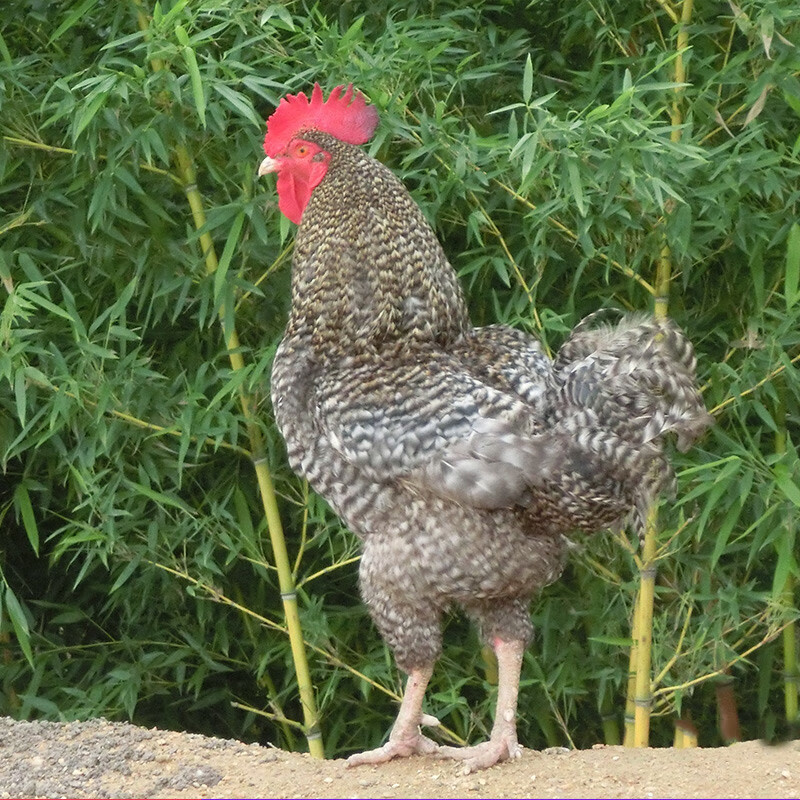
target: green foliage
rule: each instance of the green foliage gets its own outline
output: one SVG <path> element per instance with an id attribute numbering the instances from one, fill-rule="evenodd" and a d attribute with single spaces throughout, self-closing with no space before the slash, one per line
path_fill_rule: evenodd
<path id="1" fill-rule="evenodd" d="M 382 123 L 370 150 L 400 174 L 436 227 L 465 284 L 476 324 L 503 321 L 535 331 L 553 348 L 581 316 L 602 307 L 651 308 L 656 264 L 668 245 L 673 272 L 668 309 L 697 345 L 701 383 L 718 425 L 692 453 L 675 456 L 681 477 L 677 500 L 665 502 L 656 600 L 654 744 L 671 742 L 670 715 L 692 714 L 704 744 L 717 743 L 711 676 L 721 671 L 736 677 L 746 736 L 782 734 L 780 629 L 797 616 L 790 581 L 799 577 L 794 521 L 800 501 L 797 360 L 800 356 L 800 163 L 800 9 L 770 0 L 697 8 L 689 26 L 686 84 L 675 83 L 676 34 L 667 3 L 531 3 L 495 2 L 254 4 L 231 0 L 147 4 L 13 0 L 0 25 L 0 459 L 0 714 L 68 719 L 99 715 L 301 747 L 300 708 L 276 573 L 252 465 L 239 395 L 251 397 L 280 499 L 328 753 L 337 754 L 376 744 L 387 728 L 401 680 L 357 598 L 357 546 L 328 508 L 288 471 L 269 407 L 268 372 L 288 307 L 290 226 L 277 212 L 274 186 L 255 182 L 264 119 L 286 92 L 353 81 L 381 108 Z M 567 742 L 585 747 L 603 738 L 601 714 L 624 705 L 630 613 L 637 575 L 631 550 L 609 535 L 578 542 L 569 570 L 533 606 L 539 636 L 526 658 L 520 738 L 530 746 Z M 476 633 L 454 617 L 428 704 L 458 738 L 478 737 L 490 719 L 485 665 Z M 198 234 L 175 162 L 180 146 L 192 157 L 208 221 Z M 236 323 L 246 367 L 231 368 L 219 314 Z M 210 235 L 221 260 L 208 275 L 200 233 Z M 670 121 L 675 102 L 681 109 L 680 137 Z"/>

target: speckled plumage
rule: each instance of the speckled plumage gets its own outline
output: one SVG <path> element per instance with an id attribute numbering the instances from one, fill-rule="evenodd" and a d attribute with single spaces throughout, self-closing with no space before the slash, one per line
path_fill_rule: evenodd
<path id="1" fill-rule="evenodd" d="M 272 371 L 272 393 L 277 423 L 286 441 L 290 464 L 322 495 L 362 541 L 361 592 L 375 622 L 405 671 L 430 665 L 441 651 L 440 622 L 443 611 L 456 604 L 477 621 L 488 640 L 528 640 L 531 630 L 527 606 L 535 592 L 558 577 L 564 565 L 565 535 L 575 530 L 597 531 L 633 514 L 640 519 L 651 497 L 669 483 L 672 476 L 661 445 L 666 432 L 674 432 L 686 447 L 709 423 L 695 387 L 693 348 L 674 325 L 647 317 L 627 317 L 612 326 L 582 322 L 551 362 L 533 337 L 500 325 L 472 329 L 457 278 L 420 210 L 392 172 L 357 148 L 316 130 L 302 135 L 331 154 L 329 170 L 306 206 L 295 244 L 291 316 Z"/>

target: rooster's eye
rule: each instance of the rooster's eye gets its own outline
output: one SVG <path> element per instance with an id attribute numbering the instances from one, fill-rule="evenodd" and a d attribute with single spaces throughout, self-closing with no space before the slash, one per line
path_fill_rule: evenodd
<path id="1" fill-rule="evenodd" d="M 296 151 L 297 155 L 302 157 L 308 154 L 308 147 L 304 145 L 300 145 L 297 149 Z"/>

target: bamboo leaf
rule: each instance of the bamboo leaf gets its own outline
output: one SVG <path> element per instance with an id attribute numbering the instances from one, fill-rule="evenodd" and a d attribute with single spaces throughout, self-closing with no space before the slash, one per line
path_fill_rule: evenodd
<path id="1" fill-rule="evenodd" d="M 182 25 L 177 25 L 175 29 L 176 38 L 181 46 L 187 47 L 190 45 L 190 41 L 188 33 Z"/>
<path id="2" fill-rule="evenodd" d="M 630 70 L 626 68 L 624 72 L 623 79 L 623 95 L 628 93 L 632 90 L 633 84 L 632 74 L 631 74 Z"/>
<path id="3" fill-rule="evenodd" d="M 219 303 L 219 298 L 225 284 L 226 277 L 233 255 L 236 251 L 245 218 L 244 212 L 240 211 L 234 219 L 232 224 L 217 268 L 214 275 L 214 295 L 215 305 Z"/>
<path id="4" fill-rule="evenodd" d="M 34 661 L 30 640 L 30 633 L 29 624 L 25 613 L 17 597 L 10 587 L 6 585 L 3 597 L 5 609 L 14 631 L 18 643 L 29 664 L 33 665 Z"/>
<path id="5" fill-rule="evenodd" d="M 754 26 L 745 12 L 741 8 L 741 7 L 732 0 L 728 0 L 728 3 L 734 15 L 734 20 L 739 28 L 745 35 L 749 35 Z"/>
<path id="6" fill-rule="evenodd" d="M 773 467 L 773 473 L 776 483 L 783 493 L 786 498 L 794 505 L 800 508 L 800 487 L 793 481 L 786 464 L 779 462 Z"/>
<path id="7" fill-rule="evenodd" d="M 277 16 L 285 28 L 291 31 L 295 30 L 294 20 L 292 19 L 292 15 L 288 8 L 281 4 L 271 4 L 265 8 L 261 15 L 259 23 L 263 27 L 273 16 Z"/>
<path id="8" fill-rule="evenodd" d="M 793 527 L 784 528 L 776 543 L 777 562 L 773 576 L 772 592 L 774 597 L 783 594 L 789 575 L 800 576 L 797 560 L 794 550 L 795 537 Z"/>
<path id="9" fill-rule="evenodd" d="M 27 295 L 27 296 L 33 303 L 63 319 L 73 322 L 73 318 L 71 314 L 55 304 L 40 294 L 32 292 Z"/>
<path id="10" fill-rule="evenodd" d="M 771 84 L 766 84 L 763 88 L 759 96 L 753 104 L 748 113 L 743 123 L 742 127 L 746 127 L 760 115 L 764 108 L 769 93 L 774 86 Z"/>
<path id="11" fill-rule="evenodd" d="M 531 56 L 532 55 L 528 54 L 526 60 L 523 73 L 523 99 L 527 105 L 530 101 L 532 96 L 533 86 L 533 68 Z"/>
<path id="12" fill-rule="evenodd" d="M 135 558 L 126 565 L 117 577 L 109 589 L 109 594 L 112 594 L 121 588 L 141 565 L 141 559 Z"/>
<path id="13" fill-rule="evenodd" d="M 127 284 L 113 304 L 100 314 L 96 318 L 89 328 L 89 335 L 93 334 L 109 319 L 117 319 L 124 311 L 131 299 L 137 286 L 138 282 L 136 277 Z"/>
<path id="14" fill-rule="evenodd" d="M 577 160 L 573 157 L 569 157 L 566 162 L 567 175 L 571 191 L 579 212 L 581 216 L 585 216 L 587 211 Z"/>
<path id="15" fill-rule="evenodd" d="M 178 509 L 189 514 L 193 514 L 192 509 L 188 506 L 178 497 L 154 490 L 144 484 L 130 480 L 126 481 L 127 485 L 143 496 L 161 505 Z"/>
<path id="16" fill-rule="evenodd" d="M 30 544 L 36 555 L 39 556 L 39 532 L 29 493 L 25 483 L 21 482 L 17 486 L 14 492 L 14 502 L 22 519 L 24 528 Z"/>
<path id="17" fill-rule="evenodd" d="M 0 55 L 3 59 L 7 66 L 12 66 L 12 58 L 4 39 L 0 33 Z"/>
<path id="18" fill-rule="evenodd" d="M 204 129 L 206 126 L 206 102 L 203 84 L 195 53 L 193 49 L 190 45 L 188 34 L 181 25 L 177 25 L 175 30 L 177 39 L 182 46 L 182 52 L 190 79 L 192 89 L 192 93 L 199 120 Z"/>
<path id="19" fill-rule="evenodd" d="M 24 428 L 27 418 L 27 404 L 26 381 L 26 377 L 23 369 L 18 369 L 15 375 L 14 384 L 15 403 L 17 415 L 20 421 L 21 426 Z"/>
<path id="20" fill-rule="evenodd" d="M 263 125 L 263 121 L 245 96 L 226 85 L 221 83 L 214 83 L 214 90 L 225 99 L 228 104 L 243 117 L 252 122 L 260 129 Z"/>
<path id="21" fill-rule="evenodd" d="M 177 0 L 167 13 L 162 15 L 161 24 L 169 26 L 174 19 L 181 15 L 185 8 L 189 4 L 190 0 Z"/>
<path id="22" fill-rule="evenodd" d="M 709 560 L 709 569 L 714 570 L 720 558 L 726 550 L 729 544 L 730 538 L 736 524 L 739 520 L 741 513 L 741 509 L 738 504 L 732 503 L 729 508 L 714 534 L 714 547 Z"/>
<path id="23" fill-rule="evenodd" d="M 774 18 L 772 14 L 768 12 L 763 12 L 760 17 L 759 31 L 766 58 L 771 60 L 770 51 L 774 33 Z"/>
<path id="24" fill-rule="evenodd" d="M 76 7 L 73 8 L 63 21 L 52 34 L 49 40 L 51 44 L 56 41 L 76 24 L 97 4 L 98 0 L 85 0 Z"/>
<path id="25" fill-rule="evenodd" d="M 107 99 L 107 93 L 103 92 L 97 92 L 83 109 L 76 119 L 73 130 L 72 138 L 75 142 L 81 134 L 92 121 L 100 109 L 105 103 Z"/>
<path id="26" fill-rule="evenodd" d="M 535 109 L 543 106 L 547 104 L 550 100 L 556 96 L 556 92 L 554 92 L 538 97 L 527 105 L 529 109 Z"/>

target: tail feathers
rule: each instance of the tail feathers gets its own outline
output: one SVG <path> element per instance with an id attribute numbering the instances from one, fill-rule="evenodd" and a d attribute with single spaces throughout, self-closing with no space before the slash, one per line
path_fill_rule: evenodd
<path id="1" fill-rule="evenodd" d="M 613 431 L 626 440 L 639 443 L 651 442 L 669 433 L 675 433 L 678 450 L 686 451 L 712 422 L 698 391 L 695 378 L 696 360 L 691 343 L 671 321 L 633 315 L 623 318 L 616 326 L 592 326 L 599 315 L 595 314 L 582 321 L 559 351 L 554 366 L 562 402 L 553 404 L 557 408 L 589 408 L 595 411 L 601 425 Z"/>
<path id="2" fill-rule="evenodd" d="M 623 522 L 629 515 L 636 531 L 642 534 L 649 507 L 658 495 L 673 496 L 675 491 L 675 477 L 660 440 L 635 441 L 609 429 L 592 409 L 573 409 L 566 412 L 552 431 L 553 436 L 561 438 L 564 455 L 559 482 L 559 487 L 565 498 L 571 498 L 571 515 L 577 528 L 590 532 Z"/>
<path id="3" fill-rule="evenodd" d="M 640 315 L 626 316 L 615 325 L 597 325 L 596 314 L 581 321 L 561 348 L 554 363 L 557 397 L 551 406 L 557 426 L 574 432 L 578 443 L 586 439 L 587 451 L 597 456 L 609 473 L 616 475 L 633 505 L 635 526 L 642 532 L 649 506 L 656 495 L 674 493 L 675 483 L 674 474 L 662 448 L 667 434 L 674 434 L 678 449 L 685 452 L 713 421 L 704 406 L 695 379 L 696 359 L 691 343 L 673 322 Z"/>

